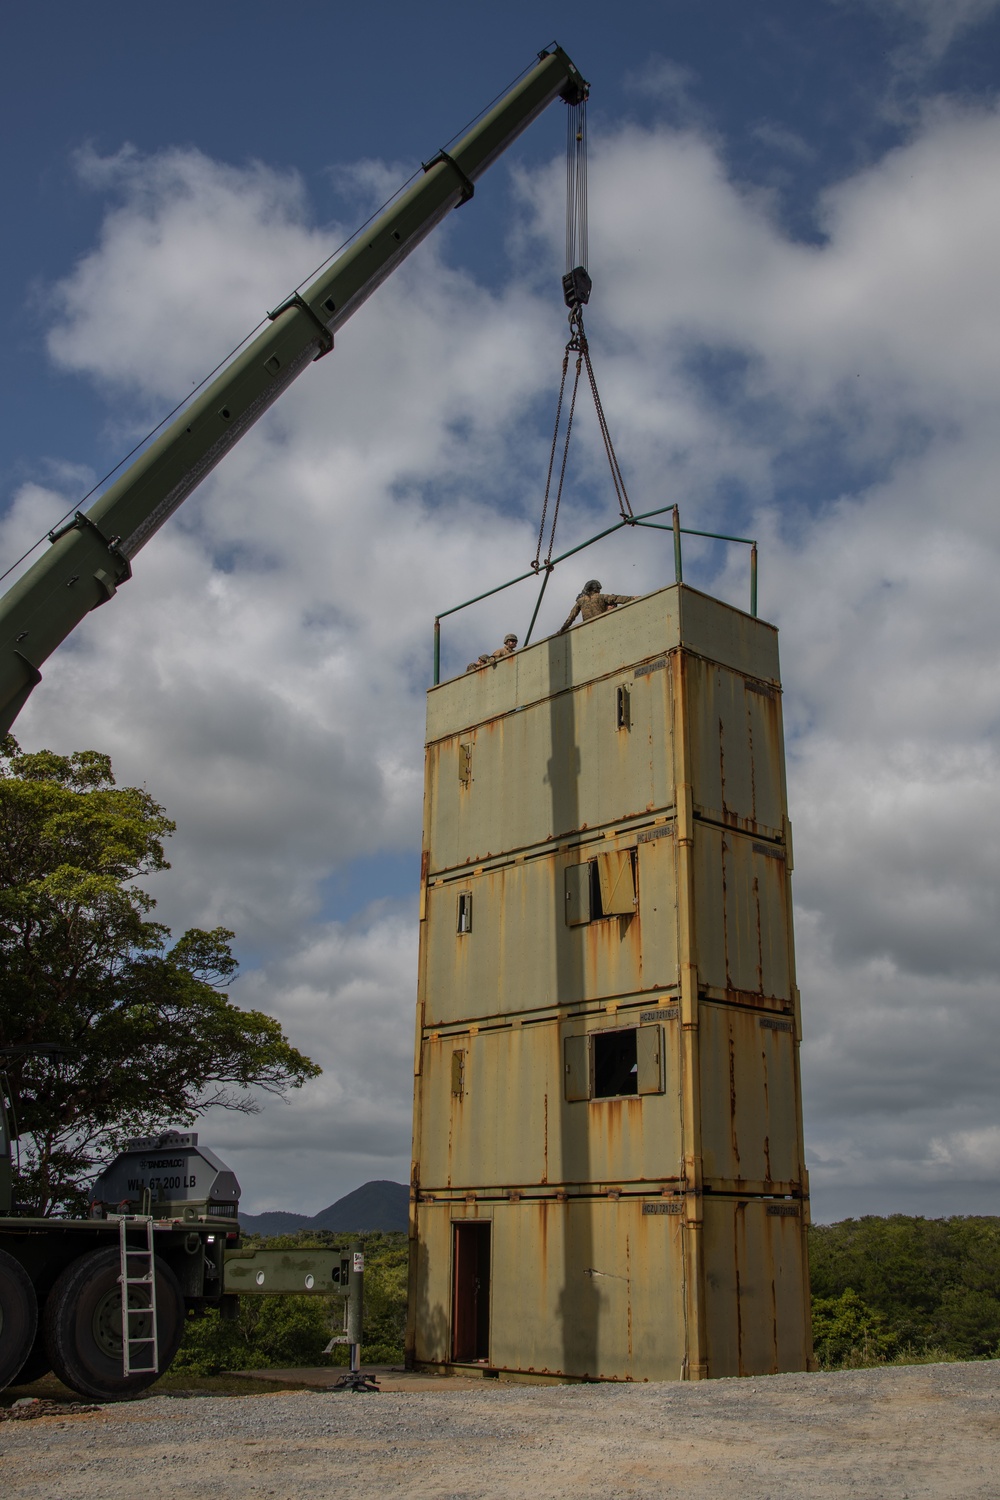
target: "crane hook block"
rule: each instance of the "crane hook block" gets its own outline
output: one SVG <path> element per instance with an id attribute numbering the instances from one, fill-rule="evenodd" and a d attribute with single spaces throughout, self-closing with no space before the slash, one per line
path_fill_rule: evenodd
<path id="1" fill-rule="evenodd" d="M 590 295 L 592 288 L 592 281 L 586 269 L 582 266 L 577 266 L 563 276 L 562 281 L 565 303 L 571 309 L 585 305 L 589 302 Z"/>

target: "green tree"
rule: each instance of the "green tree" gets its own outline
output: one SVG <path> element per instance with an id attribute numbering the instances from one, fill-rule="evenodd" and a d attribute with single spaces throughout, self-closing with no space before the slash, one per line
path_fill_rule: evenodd
<path id="1" fill-rule="evenodd" d="M 1000 1352 L 1000 1219 L 983 1216 L 937 1219 L 895 1215 L 882 1218 L 871 1216 L 810 1229 L 810 1277 L 813 1297 L 823 1303 L 852 1291 L 871 1312 L 881 1315 L 899 1347 L 919 1356 L 934 1352 L 962 1359 L 995 1356 Z"/>
<path id="2" fill-rule="evenodd" d="M 187 1322 L 183 1344 L 171 1368 L 171 1373 L 207 1376 L 242 1370 L 315 1367 L 328 1363 L 323 1354 L 332 1334 L 337 1311 L 330 1298 L 311 1296 L 278 1296 L 269 1298 L 240 1297 L 237 1316 L 231 1321 L 221 1319 L 215 1309 Z"/>
<path id="3" fill-rule="evenodd" d="M 896 1351 L 897 1341 L 888 1327 L 885 1317 L 867 1306 L 853 1289 L 848 1288 L 835 1298 L 814 1298 L 812 1305 L 812 1328 L 815 1353 L 823 1369 L 836 1369 L 866 1366 L 888 1360 Z"/>
<path id="4" fill-rule="evenodd" d="M 27 754 L 9 737 L 0 748 L 0 1041 L 20 1129 L 18 1200 L 22 1208 L 37 1214 L 79 1209 L 85 1201 L 84 1180 L 129 1137 L 192 1121 L 212 1105 L 252 1113 L 258 1106 L 251 1089 L 281 1093 L 320 1073 L 318 1067 L 291 1045 L 273 1017 L 233 1006 L 223 989 L 236 975 L 229 930 L 190 930 L 170 946 L 170 930 L 149 918 L 156 901 L 136 882 L 167 867 L 162 841 L 175 829 L 162 807 L 142 788 L 116 786 L 109 757 L 92 750 L 62 756 L 46 750 Z M 8 1050 L 42 1046 L 58 1048 L 54 1056 Z"/>
<path id="5" fill-rule="evenodd" d="M 332 1334 L 342 1331 L 344 1306 L 341 1296 L 311 1297 L 240 1298 L 238 1317 L 232 1321 L 222 1320 L 215 1311 L 188 1322 L 183 1343 L 172 1368 L 174 1372 L 200 1376 L 243 1370 L 347 1365 L 349 1354 L 347 1346 L 337 1344 L 329 1357 L 322 1354 Z M 262 1244 L 272 1249 L 341 1248 L 344 1253 L 351 1242 L 360 1238 L 365 1254 L 365 1277 L 362 1364 L 367 1366 L 400 1364 L 403 1360 L 407 1304 L 408 1239 L 404 1232 L 371 1232 L 359 1235 L 305 1229 L 289 1236 L 246 1236 L 247 1244 Z"/>

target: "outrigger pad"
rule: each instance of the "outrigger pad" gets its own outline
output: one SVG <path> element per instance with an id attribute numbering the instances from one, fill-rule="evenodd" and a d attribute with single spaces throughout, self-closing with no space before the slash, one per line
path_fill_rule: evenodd
<path id="1" fill-rule="evenodd" d="M 341 1377 L 331 1388 L 335 1392 L 341 1392 L 348 1391 L 353 1393 L 370 1392 L 380 1393 L 379 1383 L 372 1377 L 359 1372 L 352 1372 Z"/>

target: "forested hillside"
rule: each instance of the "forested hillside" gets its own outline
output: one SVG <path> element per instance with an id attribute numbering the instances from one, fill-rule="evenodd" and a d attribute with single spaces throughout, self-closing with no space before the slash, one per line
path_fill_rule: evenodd
<path id="1" fill-rule="evenodd" d="M 810 1262 L 815 1350 L 825 1368 L 899 1360 L 996 1357 L 1000 1352 L 1000 1217 L 917 1218 L 895 1215 L 885 1218 L 871 1217 L 812 1227 L 810 1234 Z"/>

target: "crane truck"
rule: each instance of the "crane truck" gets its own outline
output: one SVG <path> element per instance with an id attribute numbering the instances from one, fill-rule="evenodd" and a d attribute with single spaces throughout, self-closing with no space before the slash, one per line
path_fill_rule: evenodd
<path id="1" fill-rule="evenodd" d="M 181 1341 L 185 1317 L 211 1306 L 231 1314 L 237 1295 L 350 1293 L 353 1266 L 339 1251 L 284 1252 L 243 1246 L 238 1219 L 239 1187 L 232 1172 L 190 1132 L 173 1131 L 131 1142 L 94 1183 L 89 1218 L 32 1218 L 15 1212 L 11 1168 L 12 1117 L 0 1098 L 0 1388 L 53 1369 L 67 1385 L 91 1399 L 116 1400 L 136 1395 L 167 1369 Z M 97 499 L 49 534 L 50 547 L 0 600 L 0 736 L 7 733 L 39 680 L 43 662 L 90 611 L 107 603 L 130 577 L 133 558 L 203 479 L 307 366 L 331 352 L 337 330 L 449 212 L 472 198 L 478 178 L 556 97 L 577 105 L 589 87 L 565 51 L 554 45 L 451 147 L 423 162 L 423 173 L 307 288 L 283 300 L 268 316 L 268 324 Z"/>

